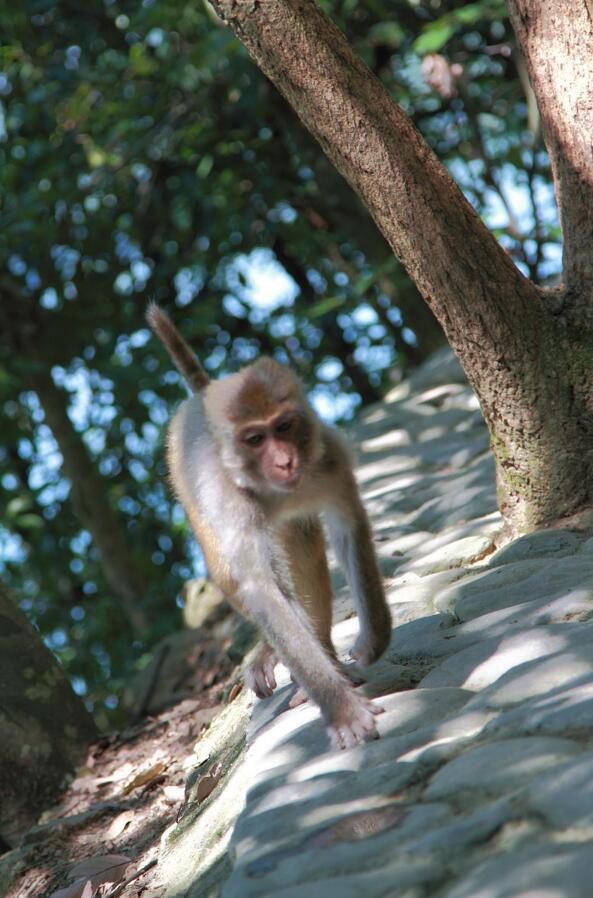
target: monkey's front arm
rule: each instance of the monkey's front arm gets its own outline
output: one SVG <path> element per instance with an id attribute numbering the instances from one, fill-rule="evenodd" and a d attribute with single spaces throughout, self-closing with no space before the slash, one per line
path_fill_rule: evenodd
<path id="1" fill-rule="evenodd" d="M 374 717 L 382 710 L 365 697 L 354 690 L 351 683 L 336 667 L 314 633 L 307 615 L 296 600 L 284 594 L 273 578 L 262 573 L 244 581 L 238 592 L 238 597 L 244 610 L 260 627 L 267 642 L 289 669 L 294 679 L 320 708 L 333 743 L 342 748 L 351 747 L 359 742 L 378 737 Z"/>

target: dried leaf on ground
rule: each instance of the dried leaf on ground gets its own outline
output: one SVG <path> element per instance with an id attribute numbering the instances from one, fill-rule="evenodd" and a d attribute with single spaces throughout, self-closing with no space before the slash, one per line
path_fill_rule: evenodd
<path id="1" fill-rule="evenodd" d="M 117 838 L 125 829 L 135 816 L 135 812 L 131 810 L 125 810 L 114 818 L 109 827 L 106 834 L 106 838 L 109 840 Z"/>
<path id="2" fill-rule="evenodd" d="M 196 793 L 197 799 L 199 803 L 203 802 L 212 792 L 216 786 L 220 778 L 220 775 L 216 776 L 207 774 L 199 780 Z"/>
<path id="3" fill-rule="evenodd" d="M 94 890 L 93 888 L 92 881 L 83 878 L 75 881 L 72 885 L 54 892 L 48 898 L 91 898 Z"/>
<path id="4" fill-rule="evenodd" d="M 91 898 L 94 891 L 98 886 L 104 883 L 116 883 L 123 879 L 132 860 L 126 856 L 118 854 L 110 854 L 96 857 L 87 858 L 77 863 L 70 869 L 69 874 L 76 880 L 69 886 L 52 893 L 48 898 Z"/>
<path id="5" fill-rule="evenodd" d="M 152 781 L 162 774 L 167 766 L 167 761 L 160 761 L 148 768 L 137 773 L 129 783 L 127 783 L 123 791 L 124 791 L 125 796 L 134 789 L 138 788 Z"/>
<path id="6" fill-rule="evenodd" d="M 239 695 L 243 688 L 242 682 L 237 682 L 232 687 L 228 697 L 227 704 L 229 704 Z"/>
<path id="7" fill-rule="evenodd" d="M 124 854 L 108 854 L 106 855 L 87 858 L 79 862 L 72 867 L 69 874 L 74 877 L 83 877 L 93 880 L 95 885 L 109 881 L 114 882 L 124 877 L 126 868 L 133 861 Z"/>

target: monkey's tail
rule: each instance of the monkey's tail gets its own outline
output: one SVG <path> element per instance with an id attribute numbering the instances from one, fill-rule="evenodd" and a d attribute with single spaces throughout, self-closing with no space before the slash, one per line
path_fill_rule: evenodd
<path id="1" fill-rule="evenodd" d="M 164 345 L 176 366 L 187 382 L 192 392 L 200 392 L 209 382 L 209 377 L 196 356 L 170 319 L 155 302 L 151 302 L 148 307 L 146 315 L 148 323 Z"/>

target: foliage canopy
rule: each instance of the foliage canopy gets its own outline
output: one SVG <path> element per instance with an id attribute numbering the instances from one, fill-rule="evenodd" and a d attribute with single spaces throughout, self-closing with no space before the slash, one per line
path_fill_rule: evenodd
<path id="1" fill-rule="evenodd" d="M 147 298 L 166 304 L 213 374 L 230 370 L 263 351 L 298 367 L 321 409 L 335 418 L 349 416 L 359 402 L 377 399 L 390 374 L 422 360 L 443 337 L 361 204 L 208 4 L 174 0 L 170 3 L 28 0 L 0 11 L 1 46 L 0 187 L 2 201 L 0 307 L 0 400 L 4 422 L 0 439 L 1 573 L 99 717 L 115 712 L 119 688 L 158 637 L 177 626 L 176 595 L 192 571 L 187 528 L 166 487 L 160 442 L 169 407 L 182 395 L 179 380 L 143 324 Z M 559 234 L 548 165 L 527 80 L 503 6 L 496 0 L 475 3 L 325 0 L 322 5 L 410 115 L 521 268 L 538 283 L 553 277 L 559 268 Z M 125 543 L 124 556 L 140 588 L 147 627 L 139 634 L 109 581 L 93 530 L 100 508 L 83 508 L 89 481 L 95 477 Z M 87 470 L 74 463 L 67 479 L 61 463 L 77 443 L 91 462 Z M 67 421 L 54 409 L 62 401 Z"/>

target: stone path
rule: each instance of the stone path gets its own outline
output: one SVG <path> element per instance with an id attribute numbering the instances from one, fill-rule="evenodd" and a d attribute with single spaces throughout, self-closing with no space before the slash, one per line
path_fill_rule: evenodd
<path id="1" fill-rule="evenodd" d="M 373 522 L 396 628 L 387 655 L 371 669 L 366 690 L 386 708 L 379 720 L 380 740 L 345 752 L 331 750 L 317 710 L 308 704 L 288 710 L 293 688 L 286 677 L 272 699 L 256 703 L 249 723 L 246 753 L 226 788 L 241 809 L 230 839 L 231 872 L 221 897 L 344 898 L 591 898 L 593 883 L 593 539 L 572 531 L 541 532 L 494 551 L 492 538 L 500 523 L 495 504 L 493 465 L 477 404 L 451 354 L 442 353 L 360 420 L 354 435 L 360 449 L 359 481 Z M 338 581 L 336 644 L 345 653 L 357 632 L 345 589 Z M 171 887 L 168 895 L 202 894 L 196 886 L 187 892 Z"/>

